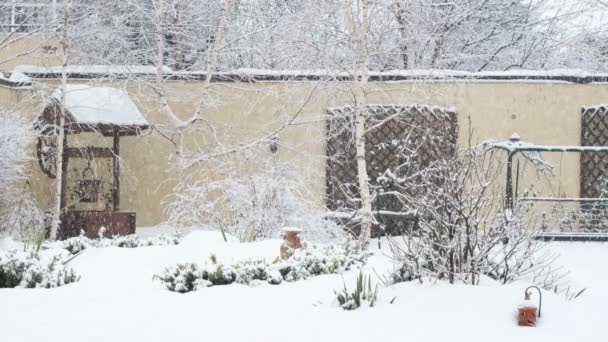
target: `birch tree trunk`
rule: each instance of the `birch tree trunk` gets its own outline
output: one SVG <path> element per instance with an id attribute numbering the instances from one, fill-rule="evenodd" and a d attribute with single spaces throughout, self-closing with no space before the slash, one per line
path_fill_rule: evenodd
<path id="1" fill-rule="evenodd" d="M 61 216 L 63 208 L 63 203 L 62 199 L 63 193 L 63 184 L 65 175 L 63 173 L 63 163 L 64 145 L 66 137 L 65 134 L 65 115 L 66 105 L 67 83 L 67 68 L 69 60 L 69 52 L 70 50 L 68 26 L 69 28 L 69 18 L 70 0 L 64 0 L 63 6 L 64 14 L 62 27 L 63 31 L 61 42 L 63 53 L 61 76 L 61 88 L 60 113 L 58 123 L 56 168 L 55 191 L 55 206 L 52 215 L 51 226 L 49 236 L 50 240 L 56 240 L 61 223 Z"/>
<path id="2" fill-rule="evenodd" d="M 158 91 L 161 93 L 161 103 L 164 97 L 164 93 L 160 89 L 162 85 L 162 75 L 164 63 L 164 45 L 163 30 L 164 0 L 158 0 L 157 2 L 155 22 L 155 28 L 156 30 L 155 35 L 157 55 L 156 58 L 156 85 L 159 89 Z"/>
<path id="3" fill-rule="evenodd" d="M 372 207 L 368 173 L 367 170 L 365 137 L 366 131 L 365 126 L 367 113 L 366 108 L 367 103 L 366 96 L 368 84 L 369 72 L 369 56 L 367 36 L 369 28 L 369 7 L 368 0 L 355 0 L 355 6 L 352 7 L 351 18 L 351 44 L 353 52 L 353 90 L 355 102 L 355 109 L 354 113 L 355 125 L 355 140 L 357 164 L 357 170 L 361 204 L 360 212 L 361 218 L 361 230 L 359 236 L 360 243 L 365 246 L 368 244 L 371 237 L 372 215 Z"/>

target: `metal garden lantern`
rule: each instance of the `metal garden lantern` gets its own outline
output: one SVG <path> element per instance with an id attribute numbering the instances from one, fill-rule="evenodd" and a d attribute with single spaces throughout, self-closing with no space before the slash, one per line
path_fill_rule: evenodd
<path id="1" fill-rule="evenodd" d="M 97 202 L 101 180 L 95 177 L 95 173 L 89 164 L 82 172 L 81 178 L 77 182 L 77 192 L 79 197 L 79 201 L 85 203 L 93 203 Z"/>
<path id="2" fill-rule="evenodd" d="M 540 289 L 536 286 L 529 286 L 525 291 L 524 298 L 524 302 L 519 306 L 518 311 L 519 312 L 518 319 L 518 325 L 523 326 L 528 326 L 535 327 L 537 322 L 537 317 L 540 318 L 541 316 L 542 294 Z M 531 302 L 531 293 L 527 291 L 532 288 L 537 289 L 539 296 L 539 300 L 538 307 Z"/>

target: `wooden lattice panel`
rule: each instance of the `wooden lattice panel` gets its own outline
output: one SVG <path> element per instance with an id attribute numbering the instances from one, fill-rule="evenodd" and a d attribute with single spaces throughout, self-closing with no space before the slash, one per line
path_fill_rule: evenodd
<path id="1" fill-rule="evenodd" d="M 604 152 L 588 152 L 581 154 L 580 177 L 580 197 L 593 198 L 598 197 L 602 197 L 602 185 L 607 180 L 608 172 L 608 153 Z M 608 146 L 608 105 L 598 105 L 600 106 L 586 107 L 582 108 L 581 143 L 584 146 Z"/>
<path id="2" fill-rule="evenodd" d="M 366 159 L 368 167 L 368 174 L 372 191 L 381 192 L 396 191 L 390 185 L 379 181 L 387 169 L 394 169 L 405 163 L 410 156 L 415 159 L 415 164 L 419 167 L 423 167 L 440 158 L 455 153 L 458 129 L 456 112 L 441 108 L 426 106 L 398 106 L 370 105 L 365 108 L 368 117 L 365 125 L 373 129 L 366 134 Z M 326 171 L 328 208 L 335 211 L 351 211 L 358 208 L 357 202 L 352 200 L 359 198 L 354 130 L 352 107 L 342 107 L 329 110 L 327 152 L 327 167 Z M 377 222 L 389 233 L 397 233 L 413 222 L 411 218 L 382 215 L 376 215 Z M 375 196 L 376 200 L 372 203 L 374 211 L 387 211 L 396 212 L 400 211 L 400 204 L 389 197 Z M 414 157 L 407 151 L 415 146 L 417 152 Z M 354 225 L 349 228 L 357 231 L 358 227 Z"/>

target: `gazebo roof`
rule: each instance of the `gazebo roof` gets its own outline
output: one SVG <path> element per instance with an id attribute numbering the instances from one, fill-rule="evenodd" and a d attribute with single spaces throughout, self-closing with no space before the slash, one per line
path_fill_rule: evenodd
<path id="1" fill-rule="evenodd" d="M 66 125 L 72 133 L 87 132 L 100 132 L 105 135 L 110 135 L 117 131 L 120 135 L 135 135 L 149 126 L 147 121 L 140 112 L 125 90 L 117 88 L 69 84 L 66 90 Z M 58 87 L 51 96 L 52 103 L 56 106 L 60 105 L 62 89 Z"/>

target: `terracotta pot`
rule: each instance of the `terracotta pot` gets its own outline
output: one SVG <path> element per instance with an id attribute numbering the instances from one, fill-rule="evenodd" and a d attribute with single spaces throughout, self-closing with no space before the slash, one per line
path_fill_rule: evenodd
<path id="1" fill-rule="evenodd" d="M 301 229 L 295 228 L 286 228 L 282 230 L 284 231 L 283 241 L 280 247 L 280 255 L 282 259 L 286 259 L 292 256 L 295 249 L 303 248 L 302 242 L 300 238 Z"/>
<path id="2" fill-rule="evenodd" d="M 536 326 L 537 316 L 537 308 L 533 306 L 524 306 L 519 308 L 518 309 L 519 313 L 518 324 L 520 326 L 529 326 L 533 327 Z"/>

